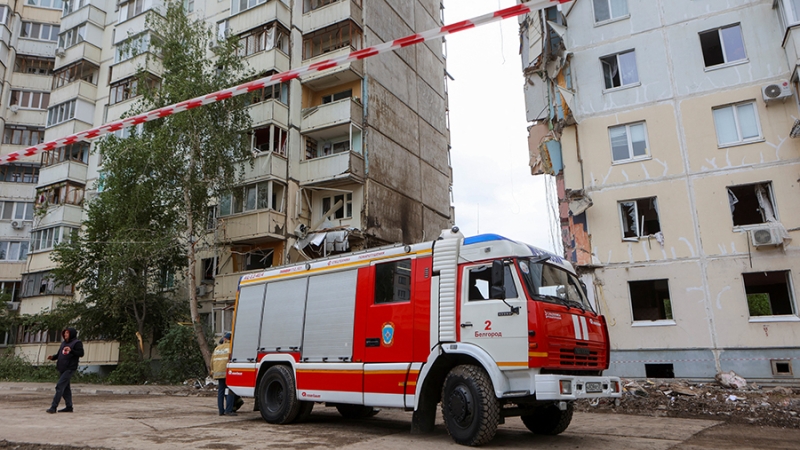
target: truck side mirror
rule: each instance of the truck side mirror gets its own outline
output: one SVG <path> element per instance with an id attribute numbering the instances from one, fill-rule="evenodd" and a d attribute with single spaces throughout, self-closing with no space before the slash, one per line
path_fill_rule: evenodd
<path id="1" fill-rule="evenodd" d="M 490 299 L 499 299 L 503 300 L 506 298 L 505 293 L 505 263 L 501 260 L 496 260 L 492 262 L 491 274 Z"/>

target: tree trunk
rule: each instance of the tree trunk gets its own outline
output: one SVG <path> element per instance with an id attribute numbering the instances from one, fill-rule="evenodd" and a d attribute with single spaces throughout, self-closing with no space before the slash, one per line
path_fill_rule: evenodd
<path id="1" fill-rule="evenodd" d="M 187 286 L 190 303 L 191 318 L 193 326 L 193 330 L 207 369 L 207 373 L 211 374 L 211 353 L 208 346 L 208 342 L 200 319 L 196 285 L 196 260 L 193 217 L 192 208 L 192 202 L 187 183 L 183 190 L 186 212 L 186 230 L 188 245 L 187 249 L 188 269 Z M 194 166 L 193 162 L 190 160 L 189 175 L 186 175 L 190 177 Z"/>

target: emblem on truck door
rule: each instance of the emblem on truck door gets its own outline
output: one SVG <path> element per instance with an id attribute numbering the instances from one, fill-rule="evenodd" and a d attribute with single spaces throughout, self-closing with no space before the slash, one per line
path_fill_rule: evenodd
<path id="1" fill-rule="evenodd" d="M 381 333 L 383 346 L 388 347 L 392 346 L 394 337 L 394 324 L 391 322 L 387 322 L 382 325 Z"/>

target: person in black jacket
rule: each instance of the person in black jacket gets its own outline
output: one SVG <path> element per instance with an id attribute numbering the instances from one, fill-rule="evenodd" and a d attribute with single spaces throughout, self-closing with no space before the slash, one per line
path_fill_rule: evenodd
<path id="1" fill-rule="evenodd" d="M 78 368 L 78 359 L 84 356 L 84 350 L 82 342 L 77 339 L 77 331 L 73 328 L 66 328 L 62 333 L 63 340 L 57 354 L 48 356 L 47 359 L 57 361 L 57 369 L 61 375 L 56 386 L 56 392 L 50 408 L 46 412 L 51 414 L 56 412 L 62 396 L 65 402 L 65 408 L 57 411 L 60 412 L 73 412 L 72 394 L 70 384 L 71 377 Z"/>

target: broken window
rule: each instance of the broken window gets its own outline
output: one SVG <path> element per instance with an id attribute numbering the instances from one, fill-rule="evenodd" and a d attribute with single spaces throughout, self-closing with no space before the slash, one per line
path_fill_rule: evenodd
<path id="1" fill-rule="evenodd" d="M 732 186 L 727 188 L 729 202 L 734 226 L 741 226 L 777 222 L 775 203 L 774 204 L 771 183 L 769 182 L 744 185 Z"/>
<path id="2" fill-rule="evenodd" d="M 609 133 L 612 150 L 612 160 L 615 162 L 623 162 L 642 158 L 648 156 L 648 151 L 647 136 L 645 123 L 641 123 L 611 127 L 609 129 Z"/>
<path id="3" fill-rule="evenodd" d="M 253 130 L 253 147 L 256 152 L 269 152 L 271 151 L 281 156 L 286 156 L 286 148 L 288 136 L 288 132 L 284 129 L 275 125 L 269 125 L 269 126 Z"/>
<path id="4" fill-rule="evenodd" d="M 285 187 L 283 184 L 273 181 L 264 181 L 233 189 L 232 192 L 226 193 L 220 196 L 219 215 L 226 216 L 239 213 L 243 211 L 249 211 L 271 209 L 282 213 L 284 206 L 283 202 Z"/>
<path id="5" fill-rule="evenodd" d="M 405 302 L 410 301 L 411 285 L 411 259 L 403 260 L 379 264 L 375 265 L 375 294 L 374 303 L 379 304 Z"/>
<path id="6" fill-rule="evenodd" d="M 215 277 L 218 273 L 218 257 L 208 258 L 202 259 L 203 272 L 203 276 L 202 280 L 206 281 L 210 281 L 215 279 Z"/>
<path id="7" fill-rule="evenodd" d="M 790 271 L 780 271 L 749 273 L 742 274 L 750 317 L 788 315 L 796 314 L 791 288 Z"/>
<path id="8" fill-rule="evenodd" d="M 346 194 L 341 194 L 329 197 L 324 197 L 322 200 L 322 214 L 328 214 L 327 219 L 341 219 L 352 218 L 353 207 L 352 206 L 352 193 L 348 193 Z M 332 207 L 336 211 L 331 211 Z"/>
<path id="9" fill-rule="evenodd" d="M 734 144 L 752 142 L 761 138 L 759 122 L 754 101 L 748 102 L 720 107 L 713 109 L 713 114 L 718 142 L 719 147 Z"/>
<path id="10" fill-rule="evenodd" d="M 627 3 L 627 0 L 593 0 L 593 4 L 595 23 L 599 23 L 624 17 L 629 15 Z"/>
<path id="11" fill-rule="evenodd" d="M 654 235 L 661 231 L 659 217 L 657 199 L 656 197 L 650 197 L 640 199 L 621 201 L 619 204 L 620 215 L 624 240 L 636 240 L 639 238 Z"/>
<path id="12" fill-rule="evenodd" d="M 656 280 L 628 281 L 634 322 L 635 321 L 673 320 L 673 316 L 667 279 L 660 279 Z"/>
<path id="13" fill-rule="evenodd" d="M 606 89 L 610 89 L 634 84 L 639 82 L 637 66 L 636 65 L 635 50 L 628 51 L 600 58 L 603 70 Z"/>
<path id="14" fill-rule="evenodd" d="M 353 50 L 357 50 L 361 49 L 362 31 L 353 21 L 347 20 L 313 32 L 303 37 L 303 59 L 306 60 L 323 54 L 329 52 L 348 47 Z"/>
<path id="15" fill-rule="evenodd" d="M 252 270 L 265 269 L 273 266 L 273 261 L 274 249 L 258 249 L 249 252 L 244 255 L 244 270 Z"/>
<path id="16" fill-rule="evenodd" d="M 736 24 L 725 27 L 703 32 L 699 34 L 703 55 L 705 67 L 711 67 L 737 61 L 746 59 L 745 51 L 740 24 Z"/>

